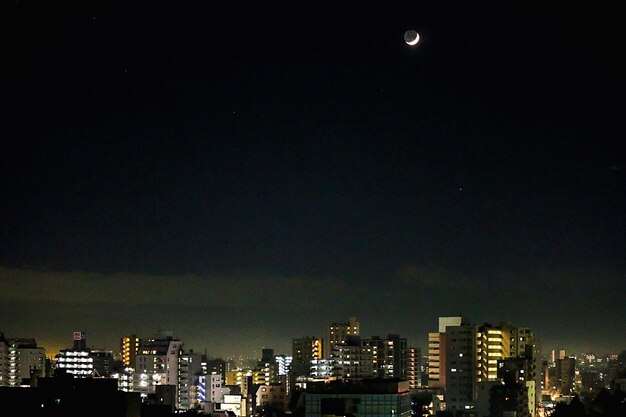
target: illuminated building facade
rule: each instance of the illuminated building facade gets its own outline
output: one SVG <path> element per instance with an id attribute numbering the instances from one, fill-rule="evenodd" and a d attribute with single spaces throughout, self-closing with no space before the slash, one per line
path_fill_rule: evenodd
<path id="1" fill-rule="evenodd" d="M 428 387 L 432 389 L 437 389 L 442 388 L 445 384 L 445 377 L 442 377 L 441 371 L 442 367 L 441 359 L 442 337 L 439 332 L 430 332 L 428 335 L 428 363 L 427 367 L 428 371 Z"/>
<path id="2" fill-rule="evenodd" d="M 334 374 L 333 371 L 335 360 L 333 359 L 315 359 L 311 361 L 311 367 L 310 374 L 311 378 L 316 379 L 323 379 L 332 378 Z"/>
<path id="3" fill-rule="evenodd" d="M 236 385 L 241 386 L 244 384 L 247 377 L 251 377 L 254 373 L 250 370 L 234 370 L 232 371 L 226 371 L 225 376 L 225 385 Z"/>
<path id="4" fill-rule="evenodd" d="M 205 364 L 204 373 L 208 375 L 211 374 L 218 374 L 222 376 L 222 380 L 226 379 L 225 378 L 226 368 L 226 361 L 220 358 L 213 359 L 208 359 Z"/>
<path id="5" fill-rule="evenodd" d="M 198 393 L 199 378 L 202 374 L 203 370 L 202 366 L 204 359 L 204 355 L 190 352 L 191 353 L 182 353 L 179 358 L 178 371 L 177 400 L 177 407 L 181 410 L 189 410 L 198 407 L 202 395 Z"/>
<path id="6" fill-rule="evenodd" d="M 93 350 L 88 348 L 79 350 L 73 349 L 65 349 L 55 356 L 56 363 L 56 367 L 64 370 L 68 373 L 76 377 L 86 378 L 93 377 L 109 377 L 112 375 L 114 362 L 113 354 L 111 351 Z"/>
<path id="7" fill-rule="evenodd" d="M 86 378 L 95 376 L 93 359 L 90 355 L 90 350 L 83 350 L 65 349 L 60 351 L 60 353 L 55 356 L 56 366 L 59 369 L 64 370 L 75 377 Z"/>
<path id="8" fill-rule="evenodd" d="M 295 377 L 303 375 L 309 375 L 312 360 L 318 360 L 323 358 L 323 341 L 315 337 L 304 337 L 300 338 L 292 339 L 292 372 Z"/>
<path id="9" fill-rule="evenodd" d="M 407 345 L 407 340 L 396 335 L 388 335 L 385 339 L 375 335 L 367 339 L 356 336 L 348 336 L 342 344 L 336 344 L 331 355 L 332 363 L 332 371 L 330 376 L 343 379 L 381 378 L 385 379 L 394 378 L 408 380 L 409 349 Z M 324 362 L 315 361 L 315 377 L 320 377 Z"/>
<path id="10" fill-rule="evenodd" d="M 85 378 L 95 376 L 94 360 L 90 355 L 90 349 L 87 348 L 87 342 L 85 332 L 78 331 L 73 333 L 73 348 L 60 350 L 60 353 L 55 356 L 56 367 L 76 377 Z"/>
<path id="11" fill-rule="evenodd" d="M 207 376 L 207 381 L 210 381 L 210 391 L 209 389 L 210 397 L 210 401 L 215 403 L 219 403 L 223 402 L 225 395 L 230 393 L 230 389 L 223 386 L 223 380 L 221 376 L 213 374 Z"/>
<path id="12" fill-rule="evenodd" d="M 275 357 L 275 361 L 277 364 L 277 371 L 279 376 L 282 375 L 287 375 L 291 367 L 292 361 L 293 363 L 293 358 L 290 356 L 280 355 L 276 355 Z"/>
<path id="13" fill-rule="evenodd" d="M 412 348 L 407 348 L 406 363 L 406 379 L 408 380 L 410 389 L 413 390 L 421 387 L 421 350 L 418 348 Z"/>
<path id="14" fill-rule="evenodd" d="M 333 349 L 332 356 L 334 362 L 332 375 L 338 379 L 352 380 L 356 380 L 373 377 L 373 364 L 372 347 L 365 344 L 357 337 L 348 337 L 343 344 L 336 344 Z"/>
<path id="15" fill-rule="evenodd" d="M 325 344 L 323 352 L 328 359 L 332 354 L 334 347 L 337 345 L 345 344 L 346 340 L 349 336 L 360 336 L 360 324 L 356 317 L 350 317 L 347 323 L 332 323 L 328 328 L 326 332 L 326 337 L 324 341 Z"/>
<path id="16" fill-rule="evenodd" d="M 459 316 L 451 317 L 440 317 L 438 323 L 438 332 L 432 332 L 428 334 L 428 388 L 440 389 L 445 387 L 446 369 L 445 362 L 446 340 L 446 328 L 449 326 L 458 326 L 462 324 L 463 318 Z"/>
<path id="17" fill-rule="evenodd" d="M 156 338 L 152 339 L 142 340 L 136 360 L 136 366 L 134 379 L 139 379 L 133 383 L 135 391 L 141 392 L 143 396 L 155 392 L 155 387 L 159 385 L 172 385 L 178 388 L 179 374 L 179 360 L 182 354 L 183 342 L 175 338 L 168 332 L 163 332 Z M 179 398 L 176 397 L 176 404 Z"/>
<path id="18" fill-rule="evenodd" d="M 495 381 L 498 377 L 498 370 L 497 366 L 498 360 L 509 358 L 511 355 L 511 326 L 504 324 L 495 327 L 489 324 L 484 324 L 478 330 L 476 337 L 476 358 L 478 371 L 477 382 L 488 381 Z"/>
<path id="19" fill-rule="evenodd" d="M 461 317 L 441 317 L 439 321 L 439 332 L 429 333 L 428 371 L 429 381 L 429 388 L 439 389 L 444 396 L 442 407 L 451 412 L 470 412 L 477 407 L 479 412 L 488 412 L 490 388 L 504 382 L 503 369 L 519 367 L 519 363 L 523 363 L 523 367 L 518 370 L 516 379 L 510 381 L 507 390 L 521 388 L 516 391 L 516 398 L 525 401 L 524 406 L 532 417 L 536 415 L 538 395 L 540 391 L 540 372 L 537 372 L 537 365 L 540 359 L 538 343 L 530 329 L 514 327 L 509 323 L 503 322 L 496 326 L 486 323 L 481 326 L 465 323 Z"/>
<path id="20" fill-rule="evenodd" d="M 256 402 L 257 408 L 265 408 L 270 407 L 275 410 L 284 411 L 287 405 L 286 385 L 283 383 L 277 383 L 279 384 L 263 385 L 258 387 L 256 394 Z"/>
<path id="21" fill-rule="evenodd" d="M 31 338 L 20 338 L 4 339 L 0 332 L 0 386 L 18 387 L 19 386 L 29 386 L 35 377 L 45 376 L 45 366 L 46 362 L 45 349 L 37 346 L 35 339 Z"/>
<path id="22" fill-rule="evenodd" d="M 136 335 L 130 335 L 122 338 L 120 342 L 121 346 L 121 353 L 123 365 L 126 367 L 136 368 L 136 358 L 139 351 L 141 341 Z"/>

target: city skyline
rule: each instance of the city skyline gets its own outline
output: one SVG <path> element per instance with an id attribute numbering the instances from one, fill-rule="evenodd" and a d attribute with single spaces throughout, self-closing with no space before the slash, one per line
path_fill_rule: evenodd
<path id="1" fill-rule="evenodd" d="M 177 10 L 87 9 L 53 17 L 35 5 L 19 2 L 10 6 L 6 127 L 0 173 L 0 332 L 39 339 L 60 349 L 74 330 L 85 330 L 94 344 L 107 348 L 126 333 L 148 335 L 163 329 L 174 331 L 190 347 L 223 353 L 236 348 L 242 354 L 266 345 L 283 351 L 294 337 L 322 336 L 326 324 L 358 316 L 365 335 L 399 334 L 423 350 L 439 316 L 461 315 L 473 322 L 507 321 L 533 329 L 545 348 L 619 353 L 626 344 L 623 326 L 626 285 L 626 180 L 621 103 L 625 90 L 619 12 L 572 5 L 568 14 L 542 9 L 509 10 L 488 5 L 451 8 L 444 6 L 327 11 L 245 13 L 227 9 Z M 420 33 L 419 43 L 408 46 L 403 36 L 408 29 Z"/>
<path id="2" fill-rule="evenodd" d="M 206 353 L 209 358 L 256 359 L 261 357 L 263 349 L 271 349 L 277 355 L 292 355 L 292 341 L 304 337 L 314 337 L 326 343 L 325 334 L 331 325 L 347 324 L 350 318 L 343 319 L 327 323 L 315 332 L 311 333 L 273 338 L 273 344 L 265 344 L 257 346 L 245 344 L 245 348 L 233 348 L 233 343 L 222 345 L 217 344 L 201 345 L 203 338 L 192 332 L 188 334 L 178 332 L 171 328 L 161 328 L 144 332 L 131 331 L 117 336 L 108 335 L 104 336 L 96 330 L 94 339 L 91 332 L 80 329 L 75 329 L 69 334 L 62 337 L 56 335 L 50 339 L 42 338 L 32 334 L 12 334 L 0 329 L 6 338 L 34 338 L 40 347 L 45 347 L 47 357 L 52 357 L 61 350 L 71 348 L 76 332 L 80 332 L 86 341 L 86 346 L 91 349 L 110 351 L 118 355 L 122 339 L 129 336 L 135 336 L 143 340 L 163 338 L 166 334 L 182 342 L 185 350 Z M 624 351 L 623 345 L 616 344 L 614 348 L 599 347 L 592 344 L 577 346 L 559 344 L 546 346 L 544 341 L 534 328 L 525 325 L 504 320 L 474 322 L 466 316 L 444 316 L 449 319 L 461 319 L 477 329 L 484 325 L 493 326 L 506 325 L 529 329 L 533 334 L 542 358 L 549 359 L 561 351 L 566 352 L 567 356 L 575 357 L 592 352 L 598 357 L 602 357 L 619 353 Z M 365 339 L 372 337 L 380 337 L 384 338 L 390 335 L 396 335 L 407 340 L 408 347 L 421 349 L 422 357 L 428 357 L 428 347 L 429 333 L 437 332 L 438 328 L 437 321 L 443 319 L 438 316 L 427 334 L 414 340 L 403 334 L 386 331 L 382 331 L 374 333 L 361 333 L 359 337 Z M 360 322 L 358 317 L 353 317 Z"/>

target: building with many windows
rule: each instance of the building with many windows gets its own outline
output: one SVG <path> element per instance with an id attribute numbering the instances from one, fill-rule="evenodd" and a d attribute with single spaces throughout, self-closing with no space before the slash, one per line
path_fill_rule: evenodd
<path id="1" fill-rule="evenodd" d="M 136 358 L 139 351 L 141 341 L 136 335 L 132 335 L 123 337 L 120 342 L 121 346 L 121 353 L 123 365 L 126 367 L 136 368 Z"/>
<path id="2" fill-rule="evenodd" d="M 438 332 L 432 332 L 428 334 L 428 388 L 441 389 L 446 386 L 446 365 L 445 361 L 446 341 L 446 328 L 449 326 L 458 326 L 462 324 L 463 318 L 459 316 L 453 317 L 440 317 L 439 320 Z"/>
<path id="3" fill-rule="evenodd" d="M 327 359 L 332 355 L 333 350 L 336 345 L 346 344 L 345 343 L 348 337 L 353 336 L 360 336 L 360 322 L 354 317 L 350 317 L 348 321 L 344 323 L 332 323 L 327 329 L 324 345 L 323 353 Z"/>
<path id="4" fill-rule="evenodd" d="M 421 387 L 421 349 L 411 347 L 407 349 L 407 353 L 406 358 L 407 362 L 406 369 L 406 378 L 409 383 L 409 389 L 414 390 Z"/>
<path id="5" fill-rule="evenodd" d="M 100 377 L 110 377 L 114 372 L 114 360 L 113 353 L 109 351 L 93 349 L 87 347 L 87 340 L 85 332 L 74 332 L 73 348 L 63 349 L 55 356 L 55 367 L 75 377 L 83 378 Z"/>
<path id="6" fill-rule="evenodd" d="M 18 387 L 21 386 L 30 386 L 33 380 L 36 378 L 45 376 L 46 370 L 46 362 L 45 349 L 38 346 L 34 338 L 11 338 L 5 339 L 3 334 L 0 332 L 0 386 Z"/>
<path id="7" fill-rule="evenodd" d="M 136 360 L 136 367 L 135 372 L 140 375 L 140 386 L 143 392 L 150 393 L 154 393 L 154 385 L 178 385 L 178 365 L 183 346 L 182 341 L 176 339 L 168 332 L 161 332 L 161 334 L 155 338 L 142 341 Z"/>
<path id="8" fill-rule="evenodd" d="M 446 339 L 445 360 L 446 365 L 445 372 L 445 398 L 447 410 L 457 413 L 463 411 L 471 410 L 475 407 L 476 379 L 476 373 L 477 375 L 475 354 L 476 350 L 476 329 L 474 325 L 468 324 L 463 324 L 456 326 L 447 326 L 445 335 Z"/>
<path id="9" fill-rule="evenodd" d="M 500 399 L 490 397 L 492 392 L 501 394 L 515 392 L 516 400 L 524 403 L 522 408 L 534 417 L 536 413 L 538 393 L 540 388 L 540 376 L 537 370 L 537 364 L 540 359 L 538 344 L 531 330 L 527 328 L 518 328 L 509 323 L 503 322 L 496 326 L 486 323 L 479 326 L 465 322 L 461 317 L 440 317 L 439 322 L 439 332 L 429 334 L 429 351 L 428 362 L 429 388 L 437 389 L 444 401 L 437 401 L 441 408 L 433 411 L 447 411 L 453 413 L 477 413 L 481 415 L 488 414 L 490 405 L 499 404 Z M 506 384 L 506 389 L 495 390 L 494 386 Z M 498 409 L 506 411 L 504 406 L 496 405 Z M 516 378 L 510 378 L 514 373 Z"/>
<path id="10" fill-rule="evenodd" d="M 315 360 L 319 360 L 323 358 L 323 340 L 315 337 L 304 337 L 300 338 L 292 339 L 292 362 L 291 364 L 293 377 L 302 376 L 308 376 L 311 368 L 311 361 Z"/>
<path id="11" fill-rule="evenodd" d="M 179 360 L 178 371 L 177 396 L 177 408 L 180 410 L 189 410 L 199 407 L 201 394 L 198 391 L 198 387 L 203 370 L 202 364 L 205 362 L 205 356 L 197 353 L 189 352 L 187 353 L 181 353 Z"/>

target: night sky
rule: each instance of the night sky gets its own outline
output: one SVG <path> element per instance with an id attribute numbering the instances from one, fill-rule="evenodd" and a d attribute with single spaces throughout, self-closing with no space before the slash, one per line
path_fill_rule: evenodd
<path id="1" fill-rule="evenodd" d="M 472 323 L 508 321 L 535 330 L 545 347 L 605 353 L 626 349 L 626 183 L 624 109 L 623 23 L 615 9 L 594 10 L 470 9 L 448 4 L 444 8 L 342 11 L 325 9 L 253 10 L 199 9 L 48 11 L 18 1 L 5 16 L 4 93 L 0 215 L 0 329 L 9 337 L 33 337 L 50 350 L 71 346 L 73 330 L 86 331 L 90 346 L 117 350 L 119 337 L 132 333 L 148 338 L 161 329 L 171 330 L 189 347 L 214 355 L 249 354 L 265 346 L 290 355 L 291 338 L 323 335 L 328 323 L 359 317 L 363 336 L 398 334 L 422 348 L 440 316 L 463 315 Z M 402 37 L 409 28 L 421 33 L 419 45 L 410 48 Z"/>

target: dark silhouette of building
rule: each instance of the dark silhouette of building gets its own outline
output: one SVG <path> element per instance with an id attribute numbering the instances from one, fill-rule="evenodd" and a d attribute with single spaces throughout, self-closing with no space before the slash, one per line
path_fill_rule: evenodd
<path id="1" fill-rule="evenodd" d="M 59 416 L 68 417 L 82 417 L 90 415 L 101 415 L 109 417 L 140 417 L 140 406 L 141 402 L 139 394 L 117 391 L 117 379 L 99 378 L 75 378 L 63 372 L 56 372 L 54 377 L 39 378 L 37 387 L 25 388 L 0 388 L 0 404 L 7 411 L 12 409 L 12 415 L 34 417 L 55 417 Z M 2 415 L 7 413 L 0 411 Z"/>
<path id="2" fill-rule="evenodd" d="M 318 417 L 331 415 L 338 416 L 345 416 L 368 415 L 372 417 L 383 416 L 409 417 L 411 413 L 411 407 L 409 385 L 408 381 L 397 379 L 364 379 L 360 381 L 345 381 L 337 380 L 329 383 L 319 382 L 309 384 L 300 396 L 298 404 L 292 414 L 301 415 L 304 408 L 304 415 L 311 417 Z"/>
<path id="3" fill-rule="evenodd" d="M 529 417 L 527 387 L 518 383 L 511 383 L 503 385 L 496 385 L 491 388 L 490 393 L 490 417 L 502 417 L 507 415 L 514 415 L 518 417 Z"/>

